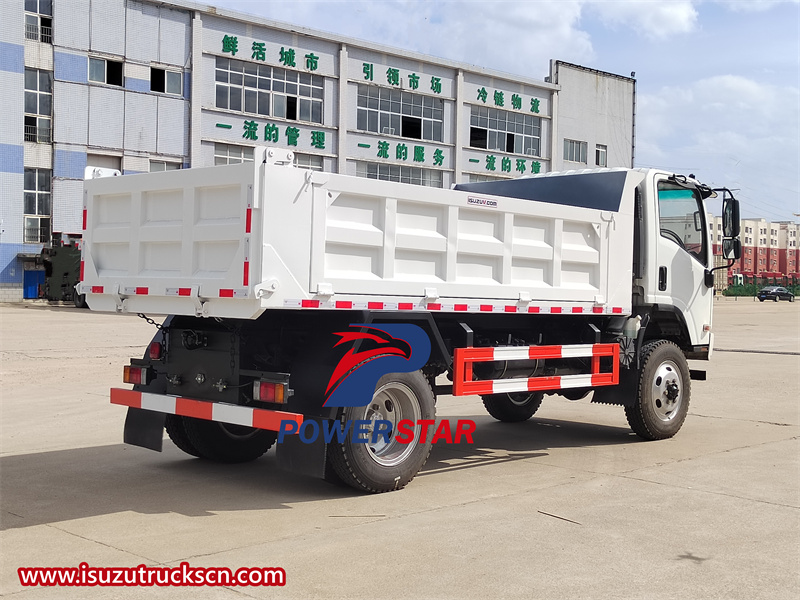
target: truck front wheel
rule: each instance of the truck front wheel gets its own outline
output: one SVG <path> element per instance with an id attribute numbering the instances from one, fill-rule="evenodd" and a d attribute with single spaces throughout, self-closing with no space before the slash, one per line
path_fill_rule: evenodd
<path id="1" fill-rule="evenodd" d="M 347 436 L 342 443 L 335 442 L 329 443 L 328 453 L 330 464 L 341 480 L 359 490 L 377 493 L 401 489 L 410 482 L 424 465 L 431 451 L 433 430 L 429 428 L 424 442 L 421 442 L 421 420 L 435 421 L 435 406 L 433 392 L 421 371 L 410 373 L 393 373 L 383 376 L 378 382 L 371 402 L 367 406 L 343 408 L 339 417 L 339 425 L 344 431 L 347 427 Z M 367 426 L 367 434 L 359 436 L 362 441 L 355 441 L 353 428 L 357 421 L 365 421 L 371 424 Z M 388 436 L 373 433 L 379 430 L 378 421 L 388 421 L 391 425 Z M 405 430 L 398 428 L 401 421 L 405 421 Z M 405 435 L 413 427 L 413 436 Z"/>
<path id="2" fill-rule="evenodd" d="M 503 422 L 522 422 L 531 418 L 541 405 L 543 398 L 543 393 L 517 392 L 519 393 L 507 393 L 482 396 L 484 406 L 489 414 L 496 419 Z"/>
<path id="3" fill-rule="evenodd" d="M 690 379 L 688 366 L 685 356 L 678 346 L 666 340 L 658 340 L 646 344 L 642 349 L 641 367 L 637 389 L 637 397 L 634 404 L 625 408 L 626 416 L 631 429 L 643 439 L 654 440 L 670 438 L 679 431 L 687 415 L 690 397 Z"/>
<path id="4" fill-rule="evenodd" d="M 277 432 L 187 417 L 179 417 L 183 422 L 183 431 L 185 439 L 181 438 L 180 431 L 177 440 L 173 437 L 169 430 L 170 436 L 179 448 L 192 455 L 219 462 L 234 463 L 248 462 L 257 459 L 269 450 L 276 440 Z"/>

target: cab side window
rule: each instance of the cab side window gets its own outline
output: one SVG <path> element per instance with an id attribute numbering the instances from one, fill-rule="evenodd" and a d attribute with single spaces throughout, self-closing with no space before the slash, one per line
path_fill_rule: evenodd
<path id="1" fill-rule="evenodd" d="M 663 180 L 658 185 L 658 198 L 660 229 L 661 236 L 671 240 L 691 255 L 702 264 L 706 266 L 705 237 L 706 226 L 705 217 L 697 192 Z"/>

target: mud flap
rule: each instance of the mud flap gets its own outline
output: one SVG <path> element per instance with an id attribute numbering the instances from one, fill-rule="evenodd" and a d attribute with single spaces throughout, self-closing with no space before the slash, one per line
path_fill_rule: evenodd
<path id="1" fill-rule="evenodd" d="M 627 406 L 632 406 L 636 402 L 638 385 L 639 371 L 634 368 L 625 369 L 621 367 L 620 371 L 619 384 L 615 386 L 603 386 L 595 388 L 592 400 L 593 403 L 607 404 Z"/>
<path id="2" fill-rule="evenodd" d="M 276 444 L 276 454 L 279 467 L 288 471 L 325 479 L 327 455 L 327 445 L 322 434 L 322 419 L 313 417 L 305 417 L 304 422 L 312 420 L 317 421 L 319 434 L 313 441 L 303 441 L 299 434 L 285 435 L 282 441 Z"/>
<path id="3" fill-rule="evenodd" d="M 164 413 L 150 411 L 137 408 L 129 407 L 125 421 L 123 441 L 127 444 L 133 445 L 160 452 L 162 451 L 163 440 L 166 414 Z"/>

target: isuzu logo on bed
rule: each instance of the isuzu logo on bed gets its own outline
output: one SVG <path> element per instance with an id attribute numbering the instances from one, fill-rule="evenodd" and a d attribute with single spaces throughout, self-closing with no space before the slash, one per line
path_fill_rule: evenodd
<path id="1" fill-rule="evenodd" d="M 353 344 L 350 348 L 340 359 L 330 379 L 326 389 L 324 406 L 335 407 L 351 407 L 366 406 L 371 402 L 378 380 L 387 373 L 410 372 L 416 371 L 425 365 L 429 357 L 431 348 L 428 336 L 420 327 L 410 324 L 351 324 L 351 330 L 333 333 L 341 338 L 333 348 L 347 344 Z"/>
<path id="2" fill-rule="evenodd" d="M 485 207 L 497 208 L 499 203 L 495 200 L 493 200 L 475 197 L 468 197 L 466 202 L 470 205 L 487 206 Z"/>

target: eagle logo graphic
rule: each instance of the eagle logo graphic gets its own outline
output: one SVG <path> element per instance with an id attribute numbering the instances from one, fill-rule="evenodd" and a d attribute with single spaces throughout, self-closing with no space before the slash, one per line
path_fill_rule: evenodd
<path id="1" fill-rule="evenodd" d="M 425 365 L 430 354 L 430 342 L 426 333 L 419 326 L 408 324 L 351 324 L 351 330 L 332 333 L 340 338 L 333 346 L 335 348 L 349 343 L 353 346 L 341 357 L 334 370 L 328 383 L 324 397 L 324 406 L 365 406 L 370 402 L 378 379 L 386 373 L 415 371 Z"/>

